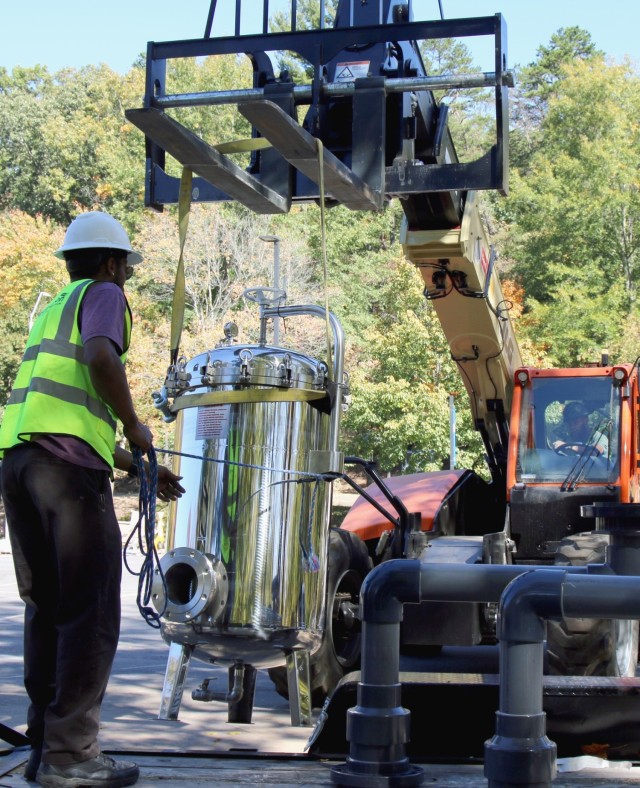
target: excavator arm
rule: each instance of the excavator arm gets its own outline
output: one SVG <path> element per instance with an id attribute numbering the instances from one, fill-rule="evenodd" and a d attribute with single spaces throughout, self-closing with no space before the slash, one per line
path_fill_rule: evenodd
<path id="1" fill-rule="evenodd" d="M 324 27 L 324 0 L 319 1 L 319 29 L 296 30 L 296 0 L 291 3 L 291 30 L 268 33 L 268 0 L 262 0 L 262 33 L 243 34 L 241 0 L 236 0 L 235 35 L 214 38 L 216 2 L 212 1 L 203 39 L 148 44 L 145 106 L 125 112 L 128 119 L 146 134 L 146 204 L 156 208 L 178 201 L 179 181 L 165 170 L 167 153 L 194 173 L 193 201 L 236 200 L 259 213 L 285 213 L 295 203 L 326 199 L 354 210 L 380 210 L 394 197 L 401 201 L 406 220 L 402 239 L 406 255 L 423 273 L 426 297 L 432 299 L 470 398 L 476 427 L 481 431 L 494 479 L 504 474 L 511 383 L 520 358 L 496 272 L 495 257 L 487 241 L 474 194 L 479 189 L 508 190 L 507 92 L 513 77 L 506 67 L 506 25 L 501 15 L 453 20 L 413 21 L 411 2 L 339 0 L 332 28 Z M 474 161 L 460 162 L 447 123 L 447 106 L 434 100 L 435 89 L 491 87 L 494 91 L 495 139 L 487 151 Z M 252 69 L 251 89 L 179 94 L 167 92 L 167 60 L 241 54 L 248 56 Z M 170 115 L 172 107 L 234 105 L 251 124 L 253 141 L 250 165 L 243 170 L 226 155 L 224 145 L 211 145 Z M 489 36 L 494 40 L 494 72 L 436 77 L 427 75 L 420 52 L 421 40 Z M 279 70 L 276 52 L 294 53 L 305 63 L 311 81 L 297 85 L 286 70 Z"/>
<path id="2" fill-rule="evenodd" d="M 504 483 L 508 448 L 508 427 L 515 370 L 521 365 L 520 352 L 509 315 L 510 303 L 504 299 L 495 266 L 496 256 L 487 239 L 477 202 L 477 193 L 469 192 L 466 196 L 462 221 L 457 227 L 427 230 L 411 230 L 406 219 L 403 225 L 402 242 L 406 257 L 418 267 L 425 283 L 425 296 L 432 301 L 470 400 L 475 427 L 482 435 L 489 467 L 493 478 Z"/>

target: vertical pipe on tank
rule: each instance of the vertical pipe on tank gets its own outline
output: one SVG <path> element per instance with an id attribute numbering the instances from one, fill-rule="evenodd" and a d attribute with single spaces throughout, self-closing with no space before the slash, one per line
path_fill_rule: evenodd
<path id="1" fill-rule="evenodd" d="M 259 498 L 259 507 L 256 531 L 255 563 L 254 570 L 254 598 L 251 618 L 253 626 L 258 633 L 263 633 L 262 616 L 264 603 L 263 594 L 266 557 L 268 546 L 268 535 L 270 516 L 270 472 L 266 470 L 262 474 Z"/>

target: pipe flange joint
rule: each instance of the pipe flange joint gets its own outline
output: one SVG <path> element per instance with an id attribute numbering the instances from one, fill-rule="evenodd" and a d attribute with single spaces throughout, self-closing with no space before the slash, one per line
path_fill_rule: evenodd
<path id="1" fill-rule="evenodd" d="M 401 707 L 381 709 L 371 709 L 361 706 L 356 706 L 347 711 L 347 739 L 351 744 L 364 745 L 368 748 L 375 747 L 388 748 L 406 744 L 410 739 L 410 711 Z"/>
<path id="2" fill-rule="evenodd" d="M 484 752 L 484 775 L 489 781 L 490 788 L 498 788 L 502 786 L 515 786 L 521 784 L 525 786 L 549 786 L 556 776 L 556 767 L 557 747 L 545 734 L 547 716 L 543 713 L 532 715 L 514 715 L 496 712 L 496 735 L 485 743 Z"/>
<path id="3" fill-rule="evenodd" d="M 208 556 L 192 548 L 180 547 L 171 550 L 161 558 L 160 570 L 155 570 L 152 590 L 152 598 L 154 606 L 167 619 L 173 622 L 184 623 L 191 622 L 198 617 L 205 617 L 210 625 L 220 615 L 228 595 L 228 579 L 223 566 L 214 561 Z"/>

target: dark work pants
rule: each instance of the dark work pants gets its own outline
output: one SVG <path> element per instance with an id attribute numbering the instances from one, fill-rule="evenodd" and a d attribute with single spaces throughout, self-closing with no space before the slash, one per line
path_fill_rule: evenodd
<path id="1" fill-rule="evenodd" d="M 26 605 L 24 640 L 25 686 L 31 701 L 27 721 L 27 735 L 34 746 L 43 745 L 43 761 L 57 765 L 88 760 L 100 752 L 97 740 L 101 705 L 118 643 L 120 620 L 121 536 L 114 510 L 108 472 L 88 469 L 65 462 L 32 442 L 7 450 L 2 463 L 2 491 L 19 592 Z"/>

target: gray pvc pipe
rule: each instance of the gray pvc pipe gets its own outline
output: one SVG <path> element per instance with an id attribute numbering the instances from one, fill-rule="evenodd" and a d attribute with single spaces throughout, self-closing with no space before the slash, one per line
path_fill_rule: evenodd
<path id="1" fill-rule="evenodd" d="M 503 714 L 528 716 L 543 714 L 543 664 L 544 650 L 543 645 L 546 634 L 545 620 L 562 618 L 562 588 L 568 572 L 549 569 L 531 569 L 518 577 L 507 586 L 501 598 L 498 621 L 498 636 L 500 643 L 500 688 L 499 709 Z"/>
<path id="2" fill-rule="evenodd" d="M 619 619 L 640 619 L 640 577 L 571 573 L 559 567 L 554 569 L 531 569 L 513 580 L 506 588 L 500 602 L 498 637 L 500 641 L 500 711 L 510 714 L 530 715 L 542 712 L 543 680 L 542 660 L 546 620 L 558 620 L 564 617 Z"/>
<path id="3" fill-rule="evenodd" d="M 589 573 L 584 575 L 569 574 L 563 583 L 562 606 L 565 617 L 586 617 L 612 619 L 640 619 L 640 576 L 598 575 Z"/>

